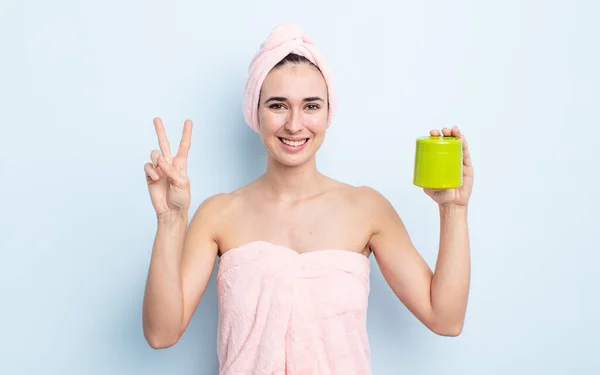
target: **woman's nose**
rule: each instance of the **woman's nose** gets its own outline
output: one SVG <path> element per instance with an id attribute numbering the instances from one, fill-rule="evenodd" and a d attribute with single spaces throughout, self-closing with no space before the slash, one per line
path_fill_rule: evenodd
<path id="1" fill-rule="evenodd" d="M 303 127 L 302 115 L 299 111 L 295 110 L 291 110 L 290 114 L 284 127 L 285 129 L 291 133 L 296 133 L 303 129 L 304 125 Z"/>

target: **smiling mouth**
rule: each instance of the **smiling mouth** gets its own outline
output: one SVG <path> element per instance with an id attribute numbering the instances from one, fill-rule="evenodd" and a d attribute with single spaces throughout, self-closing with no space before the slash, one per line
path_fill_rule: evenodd
<path id="1" fill-rule="evenodd" d="M 305 144 L 308 140 L 308 138 L 307 138 L 300 140 L 291 140 L 283 138 L 279 138 L 279 140 L 283 143 L 288 146 L 295 147 L 299 147 Z"/>

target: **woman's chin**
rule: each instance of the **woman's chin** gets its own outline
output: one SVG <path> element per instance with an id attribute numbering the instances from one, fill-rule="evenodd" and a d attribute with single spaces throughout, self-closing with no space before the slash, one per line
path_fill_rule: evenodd
<path id="1" fill-rule="evenodd" d="M 296 167 L 300 166 L 304 164 L 310 160 L 310 155 L 305 156 L 303 155 L 278 155 L 274 158 L 278 163 L 286 167 Z"/>
<path id="2" fill-rule="evenodd" d="M 288 167 L 297 167 L 302 165 L 308 162 L 313 157 L 312 153 L 308 152 L 294 153 L 292 154 L 283 152 L 280 150 L 270 151 L 271 158 L 277 163 L 283 166 Z"/>

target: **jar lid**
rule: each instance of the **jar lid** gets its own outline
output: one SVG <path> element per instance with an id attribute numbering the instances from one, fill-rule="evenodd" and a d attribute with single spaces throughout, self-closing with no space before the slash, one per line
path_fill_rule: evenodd
<path id="1" fill-rule="evenodd" d="M 425 136 L 417 138 L 417 149 L 423 151 L 439 151 L 462 150 L 462 143 L 461 139 L 453 136 Z"/>

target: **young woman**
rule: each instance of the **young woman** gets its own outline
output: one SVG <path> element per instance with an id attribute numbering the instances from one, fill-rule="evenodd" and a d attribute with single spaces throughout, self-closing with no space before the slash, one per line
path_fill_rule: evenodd
<path id="1" fill-rule="evenodd" d="M 316 168 L 316 154 L 323 141 L 335 107 L 335 94 L 328 70 L 308 37 L 295 25 L 283 24 L 273 30 L 251 63 L 244 101 L 244 114 L 247 122 L 261 138 L 268 153 L 265 173 L 253 182 L 234 191 L 209 197 L 197 209 L 188 225 L 190 186 L 186 171 L 186 162 L 191 142 L 192 122 L 184 122 L 182 139 L 176 153 L 172 154 L 161 119 L 153 120 L 161 149 L 152 152 L 145 169 L 151 200 L 157 215 L 158 223 L 143 305 L 143 326 L 146 339 L 152 348 L 164 348 L 174 345 L 182 335 L 202 297 L 218 257 L 217 283 L 219 306 L 218 351 L 220 374 L 370 374 L 370 353 L 366 329 L 366 318 L 371 252 L 388 284 L 401 301 L 427 328 L 440 335 L 455 336 L 463 330 L 470 280 L 470 254 L 467 221 L 467 208 L 473 182 L 473 171 L 466 140 L 457 127 L 442 129 L 441 134 L 460 137 L 463 142 L 463 186 L 456 189 L 425 192 L 438 204 L 440 216 L 440 242 L 438 258 L 434 273 L 415 249 L 399 216 L 388 200 L 372 188 L 351 186 L 322 175 Z M 439 131 L 431 129 L 430 135 L 439 136 Z"/>

